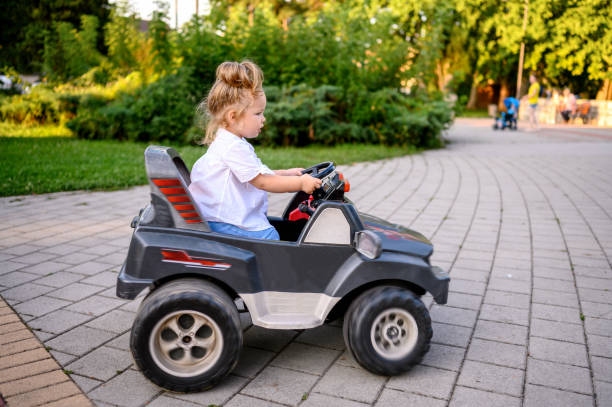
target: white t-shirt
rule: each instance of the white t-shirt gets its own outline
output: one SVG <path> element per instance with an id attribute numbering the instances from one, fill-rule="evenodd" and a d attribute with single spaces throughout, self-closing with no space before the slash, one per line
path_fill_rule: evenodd
<path id="1" fill-rule="evenodd" d="M 250 231 L 259 231 L 271 227 L 266 215 L 268 206 L 267 197 L 267 192 L 259 189 L 248 182 L 260 174 L 274 174 L 255 154 L 253 146 L 244 139 L 220 127 L 216 134 L 216 138 L 209 147 L 207 152 L 195 163 L 191 172 L 191 182 L 189 189 L 204 218 L 208 221 L 228 223 Z"/>

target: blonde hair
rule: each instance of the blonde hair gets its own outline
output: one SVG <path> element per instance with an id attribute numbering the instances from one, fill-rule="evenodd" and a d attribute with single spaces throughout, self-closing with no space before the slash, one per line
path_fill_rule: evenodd
<path id="1" fill-rule="evenodd" d="M 224 62 L 217 67 L 216 74 L 216 79 L 206 98 L 197 106 L 198 113 L 204 113 L 207 118 L 206 133 L 203 144 L 210 144 L 214 141 L 218 128 L 228 125 L 225 118 L 227 112 L 233 108 L 237 111 L 237 117 L 240 118 L 244 112 L 254 101 L 256 96 L 263 94 L 263 74 L 260 68 L 253 62 L 247 60 L 242 62 Z"/>

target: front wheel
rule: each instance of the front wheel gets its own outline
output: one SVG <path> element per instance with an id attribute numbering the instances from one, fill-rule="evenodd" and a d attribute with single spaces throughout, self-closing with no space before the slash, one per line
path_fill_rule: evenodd
<path id="1" fill-rule="evenodd" d="M 242 345 L 242 333 L 238 313 L 234 304 L 226 293 L 213 284 L 196 279 L 184 279 L 171 282 L 154 291 L 143 301 L 131 331 L 130 347 L 136 363 L 146 377 L 158 385 L 172 391 L 187 392 L 204 390 L 213 386 L 229 373 L 237 363 Z"/>
<path id="2" fill-rule="evenodd" d="M 427 309 L 418 297 L 410 291 L 399 287 L 386 286 L 370 289 L 357 298 L 350 307 L 345 317 L 343 330 L 347 347 L 358 363 L 366 369 L 376 374 L 385 375 L 397 375 L 407 371 L 413 366 L 419 363 L 429 349 L 432 334 L 431 321 Z"/>

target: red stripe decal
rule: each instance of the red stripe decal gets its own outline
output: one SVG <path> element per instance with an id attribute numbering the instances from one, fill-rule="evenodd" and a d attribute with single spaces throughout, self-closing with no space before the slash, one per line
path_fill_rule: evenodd
<path id="1" fill-rule="evenodd" d="M 180 186 L 181 182 L 177 179 L 152 179 L 153 183 L 158 186 L 161 187 L 176 186 Z"/>
<path id="2" fill-rule="evenodd" d="M 168 196 L 167 199 L 171 202 L 186 202 L 191 203 L 191 201 L 189 197 L 187 196 Z"/>
<path id="3" fill-rule="evenodd" d="M 190 223 L 201 223 L 203 222 L 199 219 L 185 219 L 185 222 Z"/>
<path id="4" fill-rule="evenodd" d="M 207 259 L 196 257 L 192 257 L 186 252 L 182 250 L 162 249 L 161 253 L 163 257 L 162 262 L 178 263 L 183 264 L 187 266 L 203 268 L 223 269 L 227 269 L 231 267 L 231 264 L 223 263 L 218 263 Z"/>
<path id="5" fill-rule="evenodd" d="M 175 209 L 180 211 L 181 210 L 187 210 L 194 211 L 195 209 L 193 205 L 191 204 L 174 204 Z"/>
<path id="6" fill-rule="evenodd" d="M 166 195 L 176 195 L 185 194 L 185 192 L 184 188 L 180 187 L 165 187 L 159 189 Z"/>
<path id="7" fill-rule="evenodd" d="M 178 213 L 184 218 L 199 218 L 199 215 L 195 212 L 187 212 L 183 213 Z"/>

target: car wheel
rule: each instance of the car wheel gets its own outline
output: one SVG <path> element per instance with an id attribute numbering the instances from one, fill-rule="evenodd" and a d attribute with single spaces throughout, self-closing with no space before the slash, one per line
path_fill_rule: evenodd
<path id="1" fill-rule="evenodd" d="M 429 349 L 432 332 L 430 316 L 422 301 L 411 291 L 398 287 L 386 286 L 372 289 L 367 291 L 356 299 L 349 309 L 345 317 L 343 329 L 347 348 L 358 363 L 366 369 L 376 374 L 385 375 L 396 375 L 407 371 L 413 366 L 419 363 Z"/>
<path id="2" fill-rule="evenodd" d="M 227 294 L 213 284 L 197 279 L 181 279 L 169 283 L 152 292 L 143 302 L 137 315 L 131 332 L 130 345 L 134 360 L 145 376 L 158 385 L 170 390 L 180 392 L 200 391 L 212 387 L 227 375 L 236 366 L 242 345 L 242 332 L 238 313 L 236 307 Z"/>

